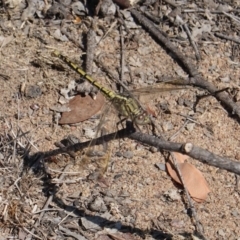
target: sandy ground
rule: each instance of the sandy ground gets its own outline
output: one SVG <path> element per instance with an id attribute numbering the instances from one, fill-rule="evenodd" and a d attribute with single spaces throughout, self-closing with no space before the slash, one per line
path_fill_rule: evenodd
<path id="1" fill-rule="evenodd" d="M 52 49 L 57 49 L 80 65 L 79 56 L 85 53 L 70 41 L 62 42 L 55 39 L 45 31 L 45 27 L 35 26 L 34 32 L 40 31 L 46 42 L 44 43 L 32 35 L 27 37 L 21 29 L 6 33 L 0 27 L 0 37 L 9 37 L 9 43 L 1 47 L 0 62 L 0 135 L 1 139 L 0 159 L 1 185 L 0 189 L 1 235 L 0 239 L 24 239 L 31 230 L 52 190 L 43 172 L 23 171 L 23 161 L 21 147 L 26 148 L 29 141 L 31 146 L 31 154 L 41 151 L 48 151 L 55 148 L 54 143 L 62 140 L 65 136 L 73 135 L 82 141 L 89 140 L 88 131 L 98 126 L 100 112 L 93 118 L 74 125 L 57 125 L 56 120 L 56 112 L 49 110 L 58 103 L 61 89 L 66 88 L 71 81 L 79 79 L 78 75 L 59 60 L 51 56 Z M 66 229 L 84 236 L 88 239 L 100 239 L 101 234 L 106 237 L 101 239 L 184 239 L 190 236 L 194 231 L 194 224 L 187 211 L 188 205 L 183 191 L 175 185 L 167 173 L 156 167 L 157 163 L 165 163 L 165 158 L 160 152 L 152 151 L 150 147 L 126 138 L 110 142 L 111 156 L 107 171 L 104 176 L 107 186 L 97 181 L 87 180 L 86 176 L 94 171 L 96 165 L 93 160 L 83 171 L 81 162 L 72 160 L 65 153 L 45 162 L 52 178 L 57 178 L 66 165 L 70 164 L 62 183 L 58 187 L 56 196 L 49 205 L 32 238 L 49 239 L 78 239 L 66 233 Z M 239 145 L 240 139 L 239 124 L 212 95 L 202 99 L 194 113 L 193 106 L 197 95 L 205 92 L 199 88 L 189 87 L 181 90 L 154 94 L 142 99 L 156 112 L 158 125 L 162 127 L 165 137 L 170 137 L 179 131 L 173 141 L 178 142 L 190 142 L 214 153 L 240 162 Z M 202 172 L 208 183 L 211 191 L 206 201 L 202 203 L 194 203 L 198 217 L 204 230 L 204 235 L 209 239 L 240 239 L 240 230 L 239 226 L 240 212 L 238 207 L 240 200 L 236 174 L 204 164 L 193 159 L 187 159 Z M 125 64 L 131 70 L 132 82 L 126 67 L 124 77 L 130 90 L 141 87 L 162 86 L 157 83 L 162 78 L 178 79 L 186 75 L 181 68 L 153 39 L 145 30 L 140 28 L 131 30 L 136 37 L 125 44 L 124 55 Z M 198 46 L 202 58 L 200 62 L 196 63 L 192 48 L 187 40 L 184 44 L 173 43 L 197 65 L 199 72 L 208 80 L 220 89 L 238 87 L 240 83 L 239 57 L 235 61 L 231 61 L 232 43 L 215 38 L 211 41 L 199 41 Z M 96 48 L 96 55 L 104 53 L 103 62 L 117 77 L 120 64 L 120 35 L 118 28 L 114 27 Z M 93 78 L 112 89 L 117 84 L 98 66 L 93 64 Z M 26 93 L 31 86 L 37 86 L 42 92 L 38 95 L 30 98 Z M 27 131 L 26 135 L 6 145 L 14 135 L 19 136 Z M 194 117 L 195 122 L 189 122 L 184 128 L 185 116 Z M 106 127 L 108 132 L 114 132 L 114 126 L 108 120 Z M 167 104 L 170 112 L 162 112 L 160 104 Z M 118 120 L 114 111 L 109 111 L 108 118 Z M 101 18 L 98 25 L 104 25 L 107 30 L 110 26 Z M 119 233 L 130 234 L 115 238 L 110 235 Z M 80 24 L 76 29 L 80 35 L 84 34 Z M 65 69 L 54 68 L 53 64 L 61 64 Z M 173 192 L 177 197 L 171 199 L 168 192 Z M 98 39 L 104 34 L 100 29 L 97 34 Z M 85 223 L 86 219 L 90 219 L 90 223 Z M 107 238 L 106 232 L 111 233 Z M 51 27 L 47 31 L 53 31 Z"/>

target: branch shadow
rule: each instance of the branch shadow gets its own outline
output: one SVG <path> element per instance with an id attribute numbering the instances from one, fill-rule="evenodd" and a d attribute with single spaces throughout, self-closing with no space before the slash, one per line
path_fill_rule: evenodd
<path id="1" fill-rule="evenodd" d="M 70 213 L 72 212 L 79 217 L 79 225 L 81 228 L 81 218 L 85 218 L 88 222 L 89 221 L 98 226 L 102 229 L 106 228 L 115 229 L 119 232 L 123 233 L 127 233 L 134 234 L 144 239 L 146 235 L 150 236 L 154 239 L 166 239 L 168 240 L 173 239 L 174 236 L 171 234 L 158 229 L 152 228 L 146 231 L 138 228 L 129 226 L 122 223 L 118 221 L 113 221 L 106 218 L 100 215 L 96 215 L 95 211 L 93 215 L 89 214 L 83 209 L 76 207 L 73 205 L 69 205 L 65 204 L 63 200 L 56 195 L 60 187 L 56 184 L 51 182 L 52 178 L 51 175 L 47 169 L 46 161 L 45 160 L 46 156 L 51 156 L 50 152 L 56 154 L 56 149 L 45 154 L 41 152 L 36 153 L 32 155 L 28 154 L 25 154 L 24 158 L 24 170 L 21 174 L 25 174 L 26 172 L 31 170 L 37 176 L 41 176 L 41 179 L 43 182 L 42 190 L 47 198 L 52 197 L 52 201 L 61 209 L 65 211 Z M 120 130 L 118 137 L 123 137 L 123 135 L 127 133 Z M 74 146 L 70 146 L 70 149 L 77 149 L 76 144 L 72 145 Z M 180 234 L 184 236 L 189 236 L 189 233 L 184 232 Z M 57 150 L 61 152 L 67 152 L 62 149 Z M 65 221 L 69 221 L 70 215 Z M 96 144 L 98 144 L 98 140 L 96 140 Z M 64 219 L 61 223 L 65 223 Z M 116 133 L 114 133 L 114 134 L 116 138 Z M 111 139 L 111 134 L 109 134 L 110 136 Z"/>

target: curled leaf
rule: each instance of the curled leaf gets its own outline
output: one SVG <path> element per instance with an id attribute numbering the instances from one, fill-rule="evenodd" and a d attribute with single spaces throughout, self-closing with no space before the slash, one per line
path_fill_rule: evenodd
<path id="1" fill-rule="evenodd" d="M 186 187 L 194 201 L 199 202 L 199 203 L 205 201 L 210 190 L 206 181 L 204 177 L 200 171 L 191 164 L 186 162 L 185 161 L 187 157 L 188 156 L 178 153 L 173 153 L 177 162 Z M 182 183 L 179 177 L 171 160 L 169 160 L 166 164 L 167 170 L 170 176 L 178 183 L 182 185 Z"/>

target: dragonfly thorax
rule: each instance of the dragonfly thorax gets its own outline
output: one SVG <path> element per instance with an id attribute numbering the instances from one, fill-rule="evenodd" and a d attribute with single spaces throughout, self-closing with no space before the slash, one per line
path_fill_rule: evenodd
<path id="1" fill-rule="evenodd" d="M 146 125 L 150 123 L 151 121 L 149 116 L 147 112 L 142 109 L 137 101 L 133 98 L 128 96 L 128 97 L 121 95 L 116 95 L 112 100 L 112 102 L 117 111 L 123 116 L 129 118 L 133 121 L 134 124 L 139 125 Z"/>

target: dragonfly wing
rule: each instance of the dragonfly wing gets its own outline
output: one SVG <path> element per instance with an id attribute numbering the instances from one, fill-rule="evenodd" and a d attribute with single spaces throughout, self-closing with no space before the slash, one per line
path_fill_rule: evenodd
<path id="1" fill-rule="evenodd" d="M 182 88 L 178 87 L 179 88 L 169 87 L 170 88 L 164 87 L 165 88 L 161 87 L 143 87 L 145 88 L 141 88 L 131 91 L 135 96 L 143 95 L 154 94 L 165 92 L 176 91 L 187 89 L 186 87 L 180 87 Z"/>
<path id="2" fill-rule="evenodd" d="M 107 169 L 111 154 L 111 145 L 105 141 L 104 140 L 104 135 L 106 135 L 109 131 L 104 127 L 103 126 L 107 125 L 107 118 L 110 114 L 110 109 L 114 109 L 111 102 L 108 102 L 104 108 L 101 115 L 99 123 L 96 129 L 96 133 L 94 138 L 91 142 L 86 151 L 86 152 L 82 158 L 83 162 L 81 162 L 85 165 L 89 164 L 91 161 L 92 163 L 91 158 L 96 164 L 96 169 L 94 174 L 93 174 L 95 181 L 96 179 L 98 180 L 102 178 Z M 102 139 L 102 144 L 98 146 L 95 146 L 95 139 L 99 136 L 99 132 Z M 115 124 L 117 122 L 114 122 L 111 118 L 111 124 Z M 113 115 L 116 116 L 116 114 Z"/>
<path id="3" fill-rule="evenodd" d="M 163 92 L 176 91 L 177 91 L 190 88 L 187 86 L 183 80 L 179 79 L 175 80 L 171 79 L 165 81 L 156 84 L 153 86 L 148 86 L 141 88 L 134 89 L 129 92 L 127 89 L 124 94 L 125 95 L 129 96 L 128 95 L 132 97 L 142 95 L 154 94 Z"/>

